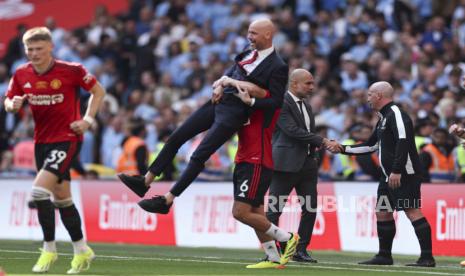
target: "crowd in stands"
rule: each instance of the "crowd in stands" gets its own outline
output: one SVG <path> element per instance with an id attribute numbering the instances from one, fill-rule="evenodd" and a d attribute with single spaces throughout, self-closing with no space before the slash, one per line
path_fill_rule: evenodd
<path id="1" fill-rule="evenodd" d="M 366 139 L 378 118 L 366 103 L 366 89 L 374 81 L 389 81 L 395 89 L 395 99 L 414 119 L 418 145 L 426 170 L 424 177 L 426 182 L 435 182 L 435 174 L 446 174 L 449 182 L 465 182 L 465 152 L 458 141 L 445 131 L 453 123 L 465 123 L 465 97 L 462 77 L 465 73 L 465 1 L 415 0 L 167 0 L 132 0 L 126 14 L 111 16 L 103 5 L 96 10 L 94 20 L 87 26 L 72 30 L 61 29 L 50 16 L 43 24 L 52 31 L 55 57 L 67 61 L 82 63 L 105 87 L 107 94 L 97 118 L 98 124 L 85 134 L 80 159 L 84 167 L 84 176 L 113 176 L 122 150 L 122 143 L 130 134 L 130 119 L 139 118 L 145 121 L 143 137 L 152 161 L 168 135 L 204 102 L 210 99 L 213 84 L 233 61 L 233 56 L 249 45 L 246 38 L 248 22 L 261 17 L 270 17 L 278 28 L 274 43 L 275 47 L 291 69 L 304 68 L 312 72 L 316 81 L 316 88 L 309 102 L 317 115 L 316 122 L 319 132 L 332 139 L 353 143 Z M 31 150 L 33 122 L 27 107 L 17 114 L 8 114 L 4 111 L 2 99 L 0 106 L 0 175 L 8 176 L 31 172 Z M 323 180 L 374 180 L 379 174 L 376 155 L 364 160 L 322 153 L 320 173 Z M 18 34 L 9 42 L 7 52 L 0 64 L 0 96 L 4 96 L 11 75 L 19 65 L 26 62 L 21 41 L 22 34 L 29 26 L 18 25 Z M 211 158 L 200 180 L 227 180 L 230 176 L 237 141 L 233 139 Z M 173 166 L 172 172 L 164 176 L 166 180 L 173 179 L 184 168 L 201 137 L 197 137 L 182 147 Z M 83 104 L 89 94 L 81 91 Z M 76 172 L 83 171 L 78 163 Z"/>

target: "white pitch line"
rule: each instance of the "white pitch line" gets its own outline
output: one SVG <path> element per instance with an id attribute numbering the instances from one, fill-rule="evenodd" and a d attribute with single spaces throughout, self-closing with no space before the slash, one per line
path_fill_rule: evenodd
<path id="1" fill-rule="evenodd" d="M 285 266 L 300 268 L 314 268 L 332 270 L 340 270 L 363 271 L 377 272 L 394 273 L 414 274 L 431 275 L 463 275 L 463 273 L 453 273 L 443 272 L 425 271 L 421 270 L 417 271 L 409 270 L 389 270 L 384 267 L 379 269 L 364 268 L 352 267 L 330 267 L 318 265 L 302 265 L 288 264 Z M 102 258 L 108 259 L 125 260 L 155 260 L 160 261 L 183 262 L 206 263 L 228 264 L 245 265 L 250 264 L 250 262 L 230 261 L 220 261 L 212 260 L 192 259 L 171 258 L 151 257 L 129 257 L 125 256 L 103 255 L 96 255 L 97 259 Z M 35 251 L 13 250 L 6 250 L 0 249 L 0 252 L 15 253 L 34 254 L 39 253 Z M 58 255 L 68 256 L 72 256 L 74 254 L 66 253 L 59 253 Z M 347 265 L 344 263 L 328 263 L 330 264 L 343 265 Z"/>

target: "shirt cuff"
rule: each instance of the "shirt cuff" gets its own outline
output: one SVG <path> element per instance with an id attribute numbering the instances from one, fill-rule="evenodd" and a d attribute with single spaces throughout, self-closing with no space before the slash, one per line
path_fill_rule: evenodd
<path id="1" fill-rule="evenodd" d="M 251 101 L 250 106 L 253 106 L 255 103 L 255 98 L 251 98 Z"/>

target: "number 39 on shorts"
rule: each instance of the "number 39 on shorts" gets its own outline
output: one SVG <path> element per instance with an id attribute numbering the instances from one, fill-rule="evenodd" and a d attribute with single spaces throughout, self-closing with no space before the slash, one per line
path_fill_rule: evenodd
<path id="1" fill-rule="evenodd" d="M 49 163 L 51 168 L 56 169 L 58 170 L 59 166 L 59 164 L 65 160 L 67 155 L 66 151 L 52 150 L 49 156 L 46 160 L 46 162 L 48 165 Z"/>

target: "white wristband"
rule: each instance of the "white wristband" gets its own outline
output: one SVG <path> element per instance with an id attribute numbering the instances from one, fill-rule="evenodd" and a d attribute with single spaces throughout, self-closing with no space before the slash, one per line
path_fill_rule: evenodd
<path id="1" fill-rule="evenodd" d="M 95 119 L 90 116 L 87 115 L 82 118 L 82 119 L 88 123 L 90 124 L 88 125 L 94 125 L 95 123 Z"/>
<path id="2" fill-rule="evenodd" d="M 255 103 L 255 98 L 251 98 L 251 101 L 250 106 L 253 106 Z"/>

